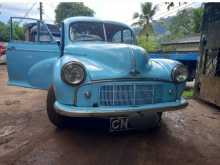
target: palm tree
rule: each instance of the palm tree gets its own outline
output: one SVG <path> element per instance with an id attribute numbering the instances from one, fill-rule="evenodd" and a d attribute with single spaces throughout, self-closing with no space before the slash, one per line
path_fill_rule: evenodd
<path id="1" fill-rule="evenodd" d="M 141 13 L 136 12 L 135 14 L 134 12 L 133 19 L 138 20 L 131 25 L 135 26 L 139 26 L 142 27 L 141 34 L 146 33 L 146 36 L 148 36 L 148 33 L 151 29 L 152 31 L 152 28 L 150 24 L 150 21 L 152 21 L 152 17 L 154 16 L 156 12 L 157 6 L 153 7 L 152 3 L 148 2 L 145 2 L 141 4 Z"/>

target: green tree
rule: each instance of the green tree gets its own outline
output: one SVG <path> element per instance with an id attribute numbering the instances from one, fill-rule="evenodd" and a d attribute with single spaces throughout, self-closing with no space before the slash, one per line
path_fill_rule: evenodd
<path id="1" fill-rule="evenodd" d="M 138 43 L 138 45 L 144 48 L 148 51 L 155 51 L 158 49 L 159 45 L 159 44 L 154 33 L 151 22 L 153 17 L 154 16 L 156 12 L 157 6 L 155 6 L 153 7 L 152 3 L 148 2 L 144 2 L 146 3 L 141 3 L 141 11 L 139 14 L 138 12 L 134 13 L 133 18 L 136 21 L 131 25 L 139 27 L 141 29 L 137 39 Z"/>
<path id="2" fill-rule="evenodd" d="M 95 12 L 91 9 L 88 7 L 83 4 L 85 3 L 79 2 L 63 2 L 59 3 L 59 4 L 55 10 L 56 16 L 56 23 L 60 23 L 66 18 L 76 16 L 94 16 Z"/>
<path id="3" fill-rule="evenodd" d="M 0 22 L 0 41 L 8 42 L 9 40 L 9 28 L 10 26 L 9 25 L 2 22 Z"/>
<path id="4" fill-rule="evenodd" d="M 141 4 L 141 11 L 139 14 L 138 12 L 134 13 L 133 18 L 133 19 L 138 20 L 131 25 L 137 25 L 141 27 L 142 29 L 140 34 L 142 35 L 144 34 L 148 36 L 151 31 L 152 33 L 152 27 L 150 23 L 151 20 L 152 22 L 152 18 L 155 14 L 157 6 L 153 7 L 152 4 L 153 3 L 147 2 Z"/>
<path id="5" fill-rule="evenodd" d="M 13 39 L 18 40 L 24 40 L 25 39 L 25 35 L 24 28 L 23 26 L 19 26 L 19 22 L 13 22 L 13 26 L 12 24 L 13 28 Z"/>
<path id="6" fill-rule="evenodd" d="M 192 11 L 190 10 L 183 10 L 179 12 L 178 11 L 177 16 L 175 16 L 171 21 L 171 23 L 169 27 L 169 31 L 170 31 L 174 38 L 177 38 L 185 36 L 192 33 L 193 31 L 194 22 L 192 18 L 193 18 Z"/>
<path id="7" fill-rule="evenodd" d="M 193 30 L 195 33 L 199 33 L 200 31 L 200 27 L 202 22 L 203 12 L 204 14 L 204 9 L 202 8 L 196 8 L 198 9 L 193 9 L 193 19 L 194 23 Z"/>
<path id="8" fill-rule="evenodd" d="M 190 8 L 181 11 L 177 13 L 177 15 L 170 18 L 164 21 L 163 19 L 162 21 L 167 28 L 170 34 L 164 37 L 163 40 L 171 40 L 184 37 L 184 36 L 189 35 L 200 32 L 200 27 L 202 20 L 203 12 L 203 8 L 199 8 L 193 9 L 194 8 Z"/>
<path id="9" fill-rule="evenodd" d="M 146 49 L 147 51 L 151 52 L 156 51 L 158 50 L 160 46 L 154 34 L 149 35 L 146 39 L 146 36 L 144 35 L 139 36 L 137 40 L 139 46 Z"/>
<path id="10" fill-rule="evenodd" d="M 10 29 L 10 23 L 6 23 L 0 22 L 0 41 L 7 42 L 9 41 Z M 25 36 L 24 34 L 24 30 L 23 27 L 19 26 L 19 23 L 17 22 L 13 22 L 13 39 L 20 40 L 24 40 Z"/>

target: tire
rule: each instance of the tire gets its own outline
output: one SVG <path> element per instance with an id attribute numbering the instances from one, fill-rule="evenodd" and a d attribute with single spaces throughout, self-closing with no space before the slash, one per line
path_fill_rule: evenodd
<path id="1" fill-rule="evenodd" d="M 54 108 L 54 104 L 56 99 L 55 97 L 55 93 L 54 92 L 53 87 L 51 87 L 48 89 L 47 102 L 47 114 L 50 121 L 58 128 L 64 128 L 65 126 L 65 117 L 60 115 L 57 113 L 56 112 Z"/>
<path id="2" fill-rule="evenodd" d="M 155 128 L 157 129 L 161 127 L 161 123 L 162 117 L 163 112 L 157 112 L 158 119 L 157 124 Z"/>
<path id="3" fill-rule="evenodd" d="M 163 112 L 159 112 L 157 113 L 159 120 L 160 123 L 162 119 L 162 116 Z"/>

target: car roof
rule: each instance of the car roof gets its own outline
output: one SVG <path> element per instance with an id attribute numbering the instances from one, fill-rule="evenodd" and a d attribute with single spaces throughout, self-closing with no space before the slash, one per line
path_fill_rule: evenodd
<path id="1" fill-rule="evenodd" d="M 94 17 L 80 16 L 75 16 L 77 17 L 72 17 L 68 18 L 63 21 L 65 24 L 69 24 L 73 22 L 85 21 L 86 22 L 97 22 L 108 23 L 118 25 L 124 26 L 128 28 L 130 28 L 129 26 L 123 23 L 114 21 L 102 20 Z"/>

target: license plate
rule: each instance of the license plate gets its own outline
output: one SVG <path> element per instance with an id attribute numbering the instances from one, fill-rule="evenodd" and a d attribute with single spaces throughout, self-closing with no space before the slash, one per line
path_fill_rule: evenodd
<path id="1" fill-rule="evenodd" d="M 129 126 L 128 117 L 112 117 L 114 118 L 110 118 L 110 132 L 124 131 L 129 130 L 132 128 L 130 127 Z"/>

